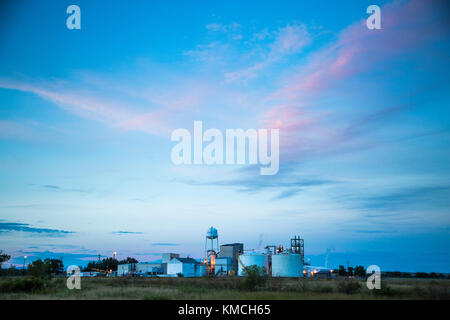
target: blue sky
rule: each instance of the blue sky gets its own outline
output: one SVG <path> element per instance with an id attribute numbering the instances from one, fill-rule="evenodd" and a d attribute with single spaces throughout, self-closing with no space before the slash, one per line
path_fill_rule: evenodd
<path id="1" fill-rule="evenodd" d="M 258 249 L 261 244 L 288 244 L 290 237 L 299 233 L 305 240 L 305 250 L 314 265 L 323 265 L 326 250 L 330 249 L 329 264 L 378 264 L 382 270 L 450 272 L 450 154 L 449 9 L 444 1 L 402 1 L 212 1 L 84 1 L 11 1 L 0 4 L 0 248 L 13 256 L 12 262 L 21 265 L 26 254 L 29 262 L 38 257 L 64 257 L 65 264 L 84 263 L 98 254 L 109 256 L 116 250 L 120 259 L 131 255 L 142 261 L 156 260 L 161 252 L 175 252 L 200 258 L 204 250 L 204 233 L 212 225 L 219 229 L 219 242 L 244 242 L 246 249 Z M 177 128 L 193 129 L 193 120 L 202 120 L 204 128 L 280 128 L 280 170 L 276 176 L 261 176 L 256 166 L 174 166 L 171 161 L 171 132 Z M 365 24 L 367 6 L 372 4 L 380 5 L 382 30 L 368 30 Z M 76 3 L 81 9 L 81 30 L 66 29 L 66 7 Z"/>

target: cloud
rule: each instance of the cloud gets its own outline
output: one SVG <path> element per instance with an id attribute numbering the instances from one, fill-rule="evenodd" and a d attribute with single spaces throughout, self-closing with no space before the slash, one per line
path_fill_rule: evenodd
<path id="1" fill-rule="evenodd" d="M 58 186 L 52 185 L 44 185 L 41 187 L 45 188 L 57 190 L 58 190 L 62 189 Z"/>
<path id="2" fill-rule="evenodd" d="M 209 43 L 197 45 L 195 49 L 187 50 L 183 52 L 184 55 L 192 58 L 200 62 L 212 64 L 222 64 L 224 60 L 223 56 L 224 57 L 228 56 L 230 46 L 228 44 L 217 41 L 213 41 Z"/>
<path id="3" fill-rule="evenodd" d="M 55 185 L 42 185 L 41 187 L 45 189 L 54 191 L 63 192 L 72 192 L 83 193 L 87 193 L 91 191 L 89 191 L 84 189 L 74 188 L 63 188 L 59 186 Z"/>
<path id="4" fill-rule="evenodd" d="M 125 231 L 114 231 L 111 233 L 116 234 L 120 234 L 118 235 L 123 234 L 143 234 L 143 232 L 139 232 Z"/>
<path id="5" fill-rule="evenodd" d="M 446 185 L 442 185 L 438 186 L 431 186 L 407 187 L 399 189 L 387 190 L 380 194 L 376 195 L 358 197 L 362 207 L 366 209 L 388 209 L 392 210 L 404 207 L 409 207 L 421 208 L 426 207 L 431 208 L 437 205 L 440 207 L 450 205 L 450 186 Z"/>
<path id="6" fill-rule="evenodd" d="M 278 174 L 271 176 L 262 176 L 256 173 L 254 167 L 248 167 L 238 170 L 238 177 L 234 178 L 206 181 L 192 180 L 182 181 L 185 183 L 195 186 L 231 187 L 235 189 L 239 192 L 245 192 L 250 193 L 259 192 L 267 190 L 274 191 L 281 191 L 278 195 L 272 198 L 272 200 L 279 200 L 289 198 L 296 195 L 305 188 L 316 187 L 339 183 L 339 181 L 328 179 L 306 177 L 296 174 L 292 166 L 281 166 Z"/>
<path id="7" fill-rule="evenodd" d="M 292 197 L 294 196 L 302 190 L 300 189 L 292 189 L 281 192 L 279 195 L 278 195 L 272 198 L 275 200 L 279 200 Z"/>
<path id="8" fill-rule="evenodd" d="M 424 94 L 427 90 L 419 78 L 410 91 L 417 87 L 422 88 L 408 97 L 404 96 L 402 102 L 394 104 L 386 98 L 382 104 L 371 107 L 361 106 L 361 110 L 367 110 L 365 116 L 361 111 L 351 118 L 341 114 L 345 108 L 339 98 L 348 103 L 349 94 L 355 100 L 355 90 L 368 90 L 367 95 L 372 95 L 373 87 L 365 86 L 364 80 L 375 71 L 379 74 L 385 72 L 387 75 L 397 62 L 418 66 L 422 63 L 431 63 L 436 67 L 439 62 L 433 60 L 434 50 L 425 50 L 448 39 L 449 23 L 442 12 L 443 3 L 439 1 L 428 2 L 413 0 L 409 2 L 395 2 L 382 8 L 383 22 L 381 30 L 369 30 L 365 24 L 365 20 L 360 20 L 339 33 L 336 41 L 322 49 L 311 54 L 304 64 L 295 69 L 295 73 L 283 81 L 286 84 L 268 96 L 265 101 L 271 105 L 260 117 L 262 122 L 267 128 L 280 128 L 280 152 L 294 159 L 307 154 L 312 155 L 324 152 L 370 147 L 371 142 L 360 139 L 366 134 L 383 125 L 394 116 L 409 109 L 414 105 L 410 103 L 412 97 Z M 291 41 L 279 41 L 287 45 L 279 47 L 289 50 Z M 436 89 L 438 85 L 432 83 L 428 90 Z M 382 82 L 377 88 L 382 91 Z M 411 52 L 421 52 L 412 56 Z M 366 83 L 373 85 L 373 80 Z M 323 103 L 328 100 L 333 102 Z"/>
<path id="9" fill-rule="evenodd" d="M 44 236 L 60 237 L 68 235 L 74 232 L 69 231 L 54 229 L 32 227 L 28 224 L 23 223 L 5 222 L 0 222 L 0 234 L 4 233 L 15 232 L 22 232 L 34 234 L 38 234 Z"/>
<path id="10" fill-rule="evenodd" d="M 268 56 L 273 59 L 278 59 L 286 55 L 298 53 L 300 50 L 311 42 L 311 38 L 305 26 L 303 25 L 293 24 L 295 25 L 287 25 L 286 27 L 280 28 L 276 34 L 276 38 L 274 42 L 271 46 L 271 50 Z"/>
<path id="11" fill-rule="evenodd" d="M 442 1 L 425 2 L 418 0 L 413 0 L 405 3 L 395 2 L 382 7 L 383 19 L 383 25 L 381 30 L 370 30 L 365 26 L 366 21 L 362 20 L 355 23 L 341 32 L 337 42 L 314 55 L 302 73 L 288 86 L 278 93 L 292 98 L 301 97 L 312 92 L 318 92 L 334 85 L 339 81 L 370 70 L 375 66 L 380 67 L 379 63 L 389 61 L 413 50 L 422 47 L 435 41 L 444 40 L 448 35 L 448 21 L 444 21 L 445 16 L 441 11 Z"/>
<path id="12" fill-rule="evenodd" d="M 297 25 L 288 25 L 275 32 L 275 40 L 270 44 L 268 53 L 265 56 L 262 61 L 256 63 L 246 68 L 235 71 L 225 73 L 225 82 L 230 83 L 234 82 L 247 81 L 258 76 L 261 71 L 270 65 L 280 60 L 286 56 L 298 53 L 305 46 L 311 42 L 311 38 L 304 25 Z M 258 37 L 262 40 L 261 36 Z"/>
<path id="13" fill-rule="evenodd" d="M 182 115 L 189 114 L 189 109 L 198 107 L 199 101 L 203 96 L 204 88 L 197 84 L 187 85 L 186 80 L 178 91 L 173 88 L 162 90 L 150 89 L 141 83 L 137 85 L 128 84 L 128 86 L 115 84 L 111 77 L 99 80 L 98 76 L 87 74 L 73 81 L 65 80 L 39 81 L 27 79 L 23 80 L 0 78 L 0 88 L 32 93 L 54 104 L 64 110 L 80 117 L 99 122 L 123 131 L 137 131 L 159 136 L 168 136 L 176 125 L 175 123 Z M 31 130 L 21 124 L 2 121 L 0 125 L 0 138 L 10 138 L 14 137 L 22 139 L 33 137 Z"/>
<path id="14" fill-rule="evenodd" d="M 241 25 L 235 22 L 229 24 L 215 23 L 211 23 L 206 25 L 206 26 L 204 27 L 210 31 L 216 32 L 220 31 L 226 33 L 230 32 L 234 32 L 240 29 L 241 27 Z"/>
<path id="15" fill-rule="evenodd" d="M 178 246 L 181 244 L 175 243 L 152 243 L 152 246 Z"/>

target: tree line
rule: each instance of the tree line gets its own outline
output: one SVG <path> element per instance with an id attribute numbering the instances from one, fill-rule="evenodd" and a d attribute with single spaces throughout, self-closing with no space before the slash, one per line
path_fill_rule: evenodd
<path id="1" fill-rule="evenodd" d="M 10 276 L 19 275 L 27 275 L 39 278 L 49 278 L 55 275 L 60 275 L 65 273 L 63 259 L 53 259 L 47 258 L 43 260 L 40 258 L 27 265 L 27 269 L 17 269 L 14 265 L 7 269 L 2 269 L 2 264 L 10 260 L 11 256 L 0 250 L 0 275 L 6 275 Z M 99 260 L 89 261 L 86 267 L 80 267 L 80 270 L 85 271 L 105 271 L 103 272 L 117 271 L 118 264 L 139 263 L 135 258 L 129 257 L 120 261 L 110 257 Z"/>
<path id="2" fill-rule="evenodd" d="M 110 257 L 106 258 L 97 260 L 89 261 L 86 267 L 81 269 L 84 271 L 103 271 L 108 272 L 113 271 L 117 271 L 118 265 L 122 264 L 137 263 L 139 262 L 135 258 L 129 257 L 120 261 L 114 258 Z"/>

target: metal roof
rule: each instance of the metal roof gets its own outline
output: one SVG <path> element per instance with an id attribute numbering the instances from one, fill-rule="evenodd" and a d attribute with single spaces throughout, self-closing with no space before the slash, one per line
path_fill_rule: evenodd
<path id="1" fill-rule="evenodd" d="M 198 263 L 195 259 L 191 258 L 174 258 L 170 261 L 177 260 L 183 263 L 192 263 L 196 264 Z"/>

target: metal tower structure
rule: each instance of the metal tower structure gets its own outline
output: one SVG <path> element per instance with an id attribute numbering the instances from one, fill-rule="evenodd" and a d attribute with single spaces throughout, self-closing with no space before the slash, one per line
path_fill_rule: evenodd
<path id="1" fill-rule="evenodd" d="M 291 238 L 291 252 L 293 253 L 300 254 L 301 256 L 301 260 L 303 265 L 304 263 L 304 239 L 301 239 L 300 236 L 294 236 L 294 238 Z"/>
<path id="2" fill-rule="evenodd" d="M 215 270 L 215 259 L 219 250 L 218 232 L 216 228 L 212 227 L 210 227 L 207 232 L 206 234 L 205 243 L 205 261 L 207 265 L 207 273 L 210 274 L 214 274 Z M 211 241 L 209 249 L 208 247 L 208 240 L 210 240 Z M 214 247 L 214 240 L 216 240 L 216 247 Z"/>

